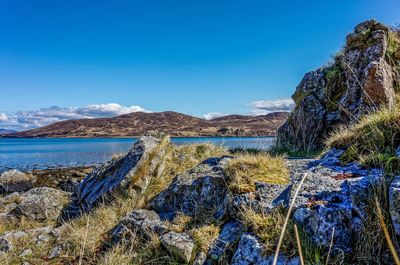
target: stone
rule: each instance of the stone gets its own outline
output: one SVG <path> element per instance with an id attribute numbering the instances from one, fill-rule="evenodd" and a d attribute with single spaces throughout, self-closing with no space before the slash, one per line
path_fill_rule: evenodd
<path id="1" fill-rule="evenodd" d="M 9 194 L 15 192 L 22 192 L 28 190 L 34 186 L 32 185 L 36 182 L 36 178 L 32 175 L 28 174 L 26 174 L 17 170 L 8 170 L 10 171 L 3 172 L 0 176 L 0 194 Z"/>
<path id="2" fill-rule="evenodd" d="M 245 209 L 252 209 L 253 211 L 265 214 L 269 213 L 272 210 L 279 206 L 287 207 L 289 203 L 292 187 L 292 185 L 285 185 L 269 184 L 261 182 L 256 182 L 256 187 L 255 192 L 252 192 L 238 195 L 234 197 L 230 209 L 230 213 L 233 218 L 236 218 L 239 212 Z"/>
<path id="3" fill-rule="evenodd" d="M 120 221 L 116 227 L 112 230 L 111 235 L 111 240 L 114 244 L 119 243 L 127 238 L 128 242 L 130 235 L 138 233 L 144 240 L 150 239 L 154 235 L 164 235 L 167 231 L 167 227 L 164 225 L 159 216 L 155 211 L 143 209 L 138 209 L 140 210 L 135 210 L 124 217 Z"/>
<path id="4" fill-rule="evenodd" d="M 68 180 L 63 180 L 58 183 L 57 185 L 61 190 L 66 192 L 70 192 L 72 193 L 76 191 L 79 184 L 79 181 L 78 181 L 74 179 L 66 179 Z"/>
<path id="5" fill-rule="evenodd" d="M 205 263 L 207 256 L 204 252 L 199 252 L 196 256 L 194 260 L 193 265 L 201 265 L 205 264 Z"/>
<path id="6" fill-rule="evenodd" d="M 239 240 L 245 229 L 241 223 L 237 221 L 231 221 L 223 225 L 221 232 L 218 237 L 209 250 L 208 254 L 208 258 L 216 262 L 222 263 L 223 259 L 231 256 L 233 248 Z"/>
<path id="7" fill-rule="evenodd" d="M 400 176 L 396 176 L 392 181 L 389 188 L 389 207 L 391 218 L 393 225 L 395 233 L 399 236 L 400 236 Z"/>
<path id="8" fill-rule="evenodd" d="M 14 248 L 14 242 L 22 238 L 23 238 L 30 236 L 34 236 L 35 241 L 38 237 L 47 235 L 51 232 L 52 228 L 51 226 L 47 226 L 45 227 L 28 230 L 22 231 L 8 231 L 0 235 L 0 254 L 12 251 Z M 39 244 L 41 243 L 43 242 L 39 242 Z"/>
<path id="9" fill-rule="evenodd" d="M 45 187 L 41 187 L 32 189 L 24 193 L 20 194 L 19 201 L 16 205 L 14 209 L 9 212 L 9 215 L 13 216 L 18 218 L 23 216 L 30 220 L 56 220 L 62 208 L 68 201 L 68 193 L 56 189 Z"/>
<path id="10" fill-rule="evenodd" d="M 194 242 L 187 233 L 182 233 L 170 232 L 160 237 L 161 244 L 171 253 L 176 256 L 180 258 L 183 262 L 187 263 L 190 261 L 194 247 Z"/>
<path id="11" fill-rule="evenodd" d="M 388 43 L 388 28 L 384 25 L 372 20 L 357 25 L 352 33 L 347 36 L 347 42 L 342 54 L 337 55 L 331 64 L 306 74 L 301 81 L 292 97 L 295 103 L 295 107 L 285 124 L 278 130 L 277 141 L 279 145 L 291 149 L 303 150 L 318 149 L 323 147 L 323 141 L 336 126 L 340 124 L 347 125 L 352 124 L 365 114 L 385 106 L 393 108 L 395 100 L 395 88 L 396 78 L 395 71 L 385 56 Z"/>
<path id="12" fill-rule="evenodd" d="M 233 265 L 250 265 L 254 264 L 261 265 L 272 265 L 274 257 L 273 255 L 269 256 L 263 255 L 263 248 L 262 243 L 260 243 L 258 239 L 255 235 L 248 233 L 244 233 L 241 238 L 235 253 L 230 264 Z M 287 258 L 283 255 L 279 255 L 277 265 L 299 265 L 301 260 L 297 257 L 290 259 Z"/>
<path id="13" fill-rule="evenodd" d="M 144 192 L 150 182 L 151 178 L 147 176 L 157 175 L 156 172 L 162 162 L 162 158 L 165 154 L 165 150 L 161 146 L 163 143 L 163 139 L 150 136 L 143 136 L 136 142 L 128 153 L 124 156 L 119 157 L 104 164 L 91 172 L 79 185 L 71 197 L 71 201 L 63 210 L 58 221 L 62 222 L 79 216 L 85 212 L 89 212 L 100 203 L 108 200 L 112 200 L 113 196 L 118 193 L 124 193 L 130 188 L 134 189 L 139 194 Z M 151 174 L 145 174 L 146 176 L 136 176 L 139 170 L 143 166 L 147 166 Z"/>
<path id="14" fill-rule="evenodd" d="M 196 167 L 186 173 L 176 176 L 170 185 L 150 202 L 150 207 L 161 215 L 171 218 L 179 212 L 192 217 L 206 216 L 218 220 L 223 218 L 227 213 L 228 206 L 231 200 L 231 196 L 227 186 L 223 167 L 229 158 L 213 158 L 205 161 Z"/>

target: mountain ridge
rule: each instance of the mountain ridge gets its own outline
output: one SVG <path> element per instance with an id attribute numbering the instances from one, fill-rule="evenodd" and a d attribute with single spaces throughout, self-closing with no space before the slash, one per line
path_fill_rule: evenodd
<path id="1" fill-rule="evenodd" d="M 5 137 L 16 138 L 35 138 L 39 137 L 58 138 L 86 138 L 109 137 L 134 137 L 142 135 L 147 131 L 152 131 L 157 130 L 176 137 L 187 137 L 194 136 L 198 137 L 221 136 L 274 136 L 277 130 L 284 122 L 288 118 L 288 113 L 284 112 L 278 112 L 257 116 L 235 115 L 229 115 L 209 120 L 204 119 L 172 111 L 166 111 L 162 112 L 135 112 L 110 118 L 83 119 L 62 121 L 45 126 L 25 131 L 8 134 Z"/>

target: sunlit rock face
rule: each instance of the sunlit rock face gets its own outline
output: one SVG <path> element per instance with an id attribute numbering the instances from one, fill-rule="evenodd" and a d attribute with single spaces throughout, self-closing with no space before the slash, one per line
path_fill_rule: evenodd
<path id="1" fill-rule="evenodd" d="M 331 63 L 314 71 L 305 74 L 292 97 L 296 105 L 287 121 L 278 131 L 278 143 L 283 146 L 303 150 L 321 147 L 324 139 L 337 124 L 349 124 L 356 120 L 362 115 L 383 106 L 393 107 L 395 96 L 394 86 L 397 81 L 394 70 L 387 55 L 389 29 L 384 24 L 371 20 L 357 25 L 352 33 L 347 36 L 346 44 L 342 52 L 336 55 Z"/>

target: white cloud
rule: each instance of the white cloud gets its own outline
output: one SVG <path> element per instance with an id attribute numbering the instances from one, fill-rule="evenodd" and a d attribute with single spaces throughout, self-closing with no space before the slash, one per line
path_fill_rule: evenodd
<path id="1" fill-rule="evenodd" d="M 224 116 L 228 115 L 230 114 L 218 112 L 209 112 L 211 113 L 204 114 L 203 117 L 207 120 L 209 120 Z"/>
<path id="2" fill-rule="evenodd" d="M 25 130 L 43 126 L 56 122 L 72 119 L 88 119 L 106 117 L 112 117 L 139 111 L 146 112 L 151 112 L 139 106 L 124 106 L 114 103 L 109 103 L 107 104 L 95 104 L 82 107 L 62 107 L 54 106 L 37 110 L 27 111 L 21 111 L 5 114 L 0 114 L 0 128 L 20 130 Z"/>
<path id="3" fill-rule="evenodd" d="M 250 105 L 252 109 L 252 113 L 255 115 L 264 115 L 273 112 L 289 112 L 293 109 L 295 105 L 293 100 L 289 98 L 283 98 L 285 99 L 269 100 L 260 100 L 252 102 Z"/>
<path id="4" fill-rule="evenodd" d="M 8 120 L 8 116 L 4 113 L 0 113 L 0 122 L 3 122 Z"/>

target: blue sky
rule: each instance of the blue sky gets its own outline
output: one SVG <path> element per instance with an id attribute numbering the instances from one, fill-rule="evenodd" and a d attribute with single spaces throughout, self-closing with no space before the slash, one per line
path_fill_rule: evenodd
<path id="1" fill-rule="evenodd" d="M 278 109 L 290 107 L 287 101 L 305 73 L 327 63 L 331 56 L 341 48 L 347 35 L 355 25 L 367 19 L 374 18 L 391 25 L 400 23 L 400 0 L 391 0 L 265 1 L 211 1 L 207 0 L 197 1 L 127 1 L 120 0 L 110 1 L 53 1 L 30 1 L 0 0 L 0 127 L 21 129 L 34 127 L 66 118 L 109 116 L 139 110 L 159 111 L 172 110 L 198 116 L 213 112 L 222 113 L 255 114 L 267 110 L 270 105 Z M 92 116 L 91 110 L 97 111 Z"/>

